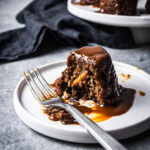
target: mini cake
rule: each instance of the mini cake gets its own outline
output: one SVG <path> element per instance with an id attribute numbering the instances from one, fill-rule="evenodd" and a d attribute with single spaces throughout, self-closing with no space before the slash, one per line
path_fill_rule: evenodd
<path id="1" fill-rule="evenodd" d="M 56 87 L 58 94 L 66 99 L 67 99 L 74 102 L 80 100 L 78 99 L 88 100 L 92 100 L 97 103 L 101 105 L 102 104 L 114 104 L 119 102 L 119 98 L 121 89 L 117 79 L 116 76 L 110 55 L 101 47 L 97 46 L 98 47 L 90 47 L 84 46 L 86 47 L 81 48 L 70 53 L 67 60 L 67 67 L 62 74 L 62 76 L 56 80 L 54 86 Z"/>
<path id="2" fill-rule="evenodd" d="M 100 6 L 100 11 L 98 12 L 103 13 L 110 14 L 125 15 L 135 15 L 136 13 L 137 0 L 101 0 L 100 3 L 99 8 Z"/>
<path id="3" fill-rule="evenodd" d="M 62 98 L 64 102 L 69 103 L 88 116 L 92 120 L 96 123 L 109 119 L 114 116 L 117 116 L 126 113 L 130 109 L 133 104 L 136 91 L 133 89 L 125 88 L 119 85 L 114 68 L 110 55 L 106 51 L 106 50 L 99 46 L 95 47 L 90 47 L 86 46 L 81 48 L 70 53 L 67 59 L 67 67 L 62 73 L 61 77 L 56 80 L 53 85 L 56 91 Z M 77 121 L 65 110 L 57 106 L 51 106 L 43 110 L 44 113 L 47 114 L 49 119 L 55 121 L 61 121 L 62 124 L 77 124 Z M 92 102 L 92 105 L 84 106 L 85 102 Z M 82 99 L 82 102 L 79 100 Z"/>
<path id="4" fill-rule="evenodd" d="M 83 5 L 90 5 L 99 6 L 99 4 L 100 0 L 80 0 L 80 4 Z"/>
<path id="5" fill-rule="evenodd" d="M 146 7 L 146 12 L 149 13 L 150 13 L 150 0 L 147 0 Z"/>

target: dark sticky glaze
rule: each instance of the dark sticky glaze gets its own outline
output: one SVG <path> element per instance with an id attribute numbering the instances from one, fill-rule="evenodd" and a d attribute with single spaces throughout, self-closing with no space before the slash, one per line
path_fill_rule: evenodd
<path id="1" fill-rule="evenodd" d="M 106 65 L 110 64 L 111 60 L 110 56 L 106 51 L 106 50 L 101 47 L 98 46 L 94 47 L 84 46 L 86 47 L 83 47 L 73 52 L 74 53 L 78 55 L 85 56 L 89 57 L 87 58 L 96 62 L 96 66 L 102 67 Z"/>
<path id="2" fill-rule="evenodd" d="M 114 105 L 105 105 L 103 106 L 97 105 L 91 108 L 84 106 L 76 106 L 80 111 L 90 117 L 93 121 L 97 123 L 102 121 L 110 119 L 111 117 L 121 115 L 125 113 L 132 107 L 134 100 L 136 91 L 134 89 L 124 88 L 122 87 L 121 93 L 120 96 L 120 102 L 118 104 Z M 92 117 L 89 116 L 91 115 Z"/>

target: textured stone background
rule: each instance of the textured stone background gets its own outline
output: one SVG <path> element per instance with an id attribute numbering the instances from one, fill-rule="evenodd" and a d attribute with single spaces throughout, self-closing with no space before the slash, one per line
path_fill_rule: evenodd
<path id="1" fill-rule="evenodd" d="M 13 106 L 13 95 L 14 89 L 17 83 L 22 76 L 22 72 L 24 71 L 26 67 L 36 67 L 43 64 L 59 60 L 66 58 L 70 50 L 76 49 L 74 47 L 70 47 L 62 48 L 56 47 L 56 51 L 49 52 L 48 54 L 45 54 L 31 58 L 26 59 L 13 62 L 5 63 L 0 63 L 0 150 L 41 150 L 39 149 L 46 150 L 90 150 L 103 149 L 97 144 L 78 144 L 60 141 L 41 135 L 27 127 L 18 117 L 15 112 Z M 113 60 L 121 61 L 141 68 L 149 73 L 150 73 L 150 45 L 148 46 L 140 46 L 134 49 L 126 50 L 120 50 L 106 48 L 111 55 Z M 15 20 L 15 14 L 32 0 L 0 0 L 0 33 L 8 30 L 17 28 L 23 26 L 18 24 Z M 132 138 L 125 140 L 121 141 L 128 149 L 133 150 L 150 150 L 150 130 L 142 134 Z"/>

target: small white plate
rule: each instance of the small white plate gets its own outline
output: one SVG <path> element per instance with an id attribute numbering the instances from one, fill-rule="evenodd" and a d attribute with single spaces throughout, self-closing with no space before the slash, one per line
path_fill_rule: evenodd
<path id="1" fill-rule="evenodd" d="M 123 27 L 150 27 L 150 15 L 131 16 L 119 15 L 115 15 L 107 14 L 97 13 L 96 11 L 100 10 L 98 9 L 100 8 L 96 8 L 90 5 L 88 6 L 82 6 L 73 4 L 73 1 L 75 0 L 68 0 L 68 4 L 67 7 L 69 12 L 74 15 L 82 19 L 93 22 L 101 24 L 110 25 L 118 26 Z"/>
<path id="2" fill-rule="evenodd" d="M 141 70 L 137 70 L 137 68 L 120 62 L 113 62 L 117 73 L 118 77 L 120 77 L 120 73 L 129 74 L 131 75 L 131 79 L 127 80 L 123 83 L 120 82 L 123 86 L 140 90 L 144 91 L 146 94 L 146 96 L 140 96 L 137 91 L 135 98 L 134 104 L 128 112 L 122 115 L 114 117 L 110 119 L 103 122 L 98 123 L 98 125 L 118 139 L 122 139 L 130 137 L 146 131 L 150 126 L 150 75 Z M 42 113 L 40 105 L 36 102 L 31 93 L 23 77 L 18 84 L 15 90 L 14 95 L 14 105 L 16 112 L 22 121 L 31 128 L 40 133 L 61 140 L 82 143 L 97 143 L 86 131 L 86 130 L 79 125 L 63 125 L 59 122 L 50 121 L 46 115 Z M 39 67 L 42 73 L 46 79 L 49 83 L 53 83 L 56 78 L 60 77 L 61 73 L 66 67 L 66 61 L 59 62 L 53 63 Z"/>

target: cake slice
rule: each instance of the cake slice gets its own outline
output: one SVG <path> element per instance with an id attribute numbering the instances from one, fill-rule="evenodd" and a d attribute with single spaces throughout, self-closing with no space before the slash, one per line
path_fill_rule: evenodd
<path id="1" fill-rule="evenodd" d="M 62 73 L 61 77 L 57 79 L 53 85 L 56 91 L 63 99 L 67 103 L 71 104 L 78 109 L 96 123 L 109 119 L 114 116 L 117 116 L 125 113 L 131 108 L 133 104 L 136 91 L 133 89 L 125 88 L 119 85 L 112 62 L 110 55 L 106 51 L 106 50 L 99 46 L 95 47 L 90 47 L 86 46 L 81 48 L 70 53 L 67 59 L 67 67 Z M 63 109 L 58 106 L 51 106 L 51 107 L 44 109 L 43 112 L 48 115 L 48 119 L 55 121 L 60 121 L 64 124 L 77 124 L 77 122 L 67 111 Z M 82 99 L 82 102 L 79 100 Z M 93 101 L 86 101 L 91 100 Z M 88 105 L 83 104 L 89 104 Z"/>
<path id="2" fill-rule="evenodd" d="M 81 48 L 70 53 L 67 60 L 67 68 L 63 71 L 62 76 L 55 81 L 54 85 L 59 95 L 66 99 L 67 99 L 74 103 L 79 101 L 79 99 L 88 100 L 92 100 L 97 103 L 101 105 L 102 104 L 114 104 L 119 102 L 120 98 L 119 99 L 121 88 L 119 84 L 118 86 L 118 81 L 116 76 L 110 55 L 106 52 L 106 50 L 101 47 L 97 46 L 98 47 L 90 47 L 86 46 Z"/>
<path id="3" fill-rule="evenodd" d="M 99 8 L 100 6 L 100 11 L 98 12 L 103 13 L 110 14 L 125 15 L 135 15 L 136 13 L 137 0 L 101 0 L 100 3 Z"/>

